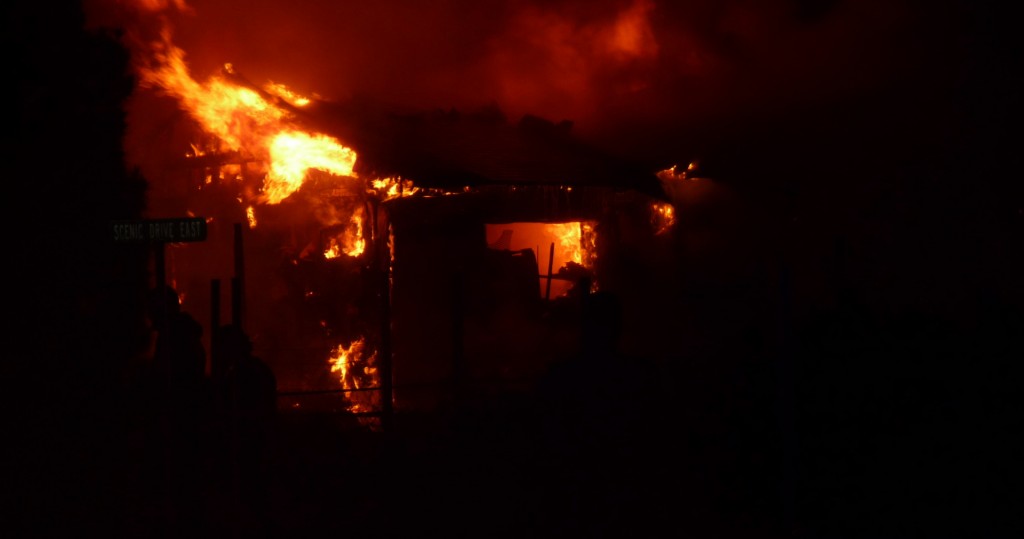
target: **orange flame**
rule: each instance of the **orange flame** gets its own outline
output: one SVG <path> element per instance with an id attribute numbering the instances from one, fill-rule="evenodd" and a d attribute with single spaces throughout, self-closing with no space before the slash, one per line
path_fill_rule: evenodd
<path id="1" fill-rule="evenodd" d="M 363 213 L 360 207 L 352 215 L 350 223 L 350 227 L 346 230 L 343 250 L 348 256 L 355 257 L 359 256 L 364 252 L 366 245 L 366 241 L 363 235 Z"/>
<path id="2" fill-rule="evenodd" d="M 160 40 L 152 46 L 152 57 L 139 67 L 140 85 L 147 87 L 157 87 L 178 100 L 181 107 L 195 119 L 203 129 L 217 138 L 221 145 L 220 151 L 236 151 L 249 154 L 269 165 L 264 186 L 265 202 L 272 204 L 279 203 L 300 188 L 309 169 L 317 169 L 341 176 L 352 176 L 357 154 L 334 138 L 320 133 L 308 133 L 296 127 L 292 114 L 272 101 L 276 97 L 290 103 L 302 103 L 303 99 L 287 90 L 283 85 L 272 83 L 266 93 L 234 83 L 226 77 L 234 74 L 233 66 L 226 64 L 221 75 L 212 77 L 204 85 L 196 81 L 189 74 L 184 51 L 172 43 L 169 28 L 163 27 Z"/>
<path id="3" fill-rule="evenodd" d="M 327 248 L 324 252 L 324 257 L 327 259 L 332 259 L 336 258 L 340 256 L 341 250 L 336 238 L 330 238 Z"/>
<path id="4" fill-rule="evenodd" d="M 579 222 L 570 222 L 566 223 L 550 224 L 546 226 L 548 233 L 553 236 L 558 238 L 562 256 L 559 258 L 585 266 L 589 266 L 589 262 L 585 256 L 585 248 L 583 242 L 583 233 L 584 225 Z"/>
<path id="5" fill-rule="evenodd" d="M 559 238 L 560 244 L 566 258 L 578 264 L 582 263 L 582 257 L 580 239 L 582 234 L 579 223 L 564 223 L 560 224 L 547 225 L 552 234 Z"/>
<path id="6" fill-rule="evenodd" d="M 395 198 L 414 195 L 421 190 L 414 186 L 412 180 L 390 177 L 371 180 L 371 191 L 384 200 L 390 200 Z"/>
<path id="7" fill-rule="evenodd" d="M 338 373 L 342 388 L 348 391 L 346 398 L 350 404 L 348 410 L 352 412 L 367 412 L 374 411 L 379 404 L 380 396 L 377 391 L 356 391 L 379 387 L 379 373 L 376 365 L 377 357 L 376 350 L 368 354 L 364 338 L 360 338 L 351 342 L 347 347 L 341 343 L 332 350 L 330 357 L 331 373 Z"/>
<path id="8" fill-rule="evenodd" d="M 264 187 L 270 204 L 275 204 L 286 198 L 299 188 L 304 180 L 309 169 L 319 169 L 341 176 L 352 176 L 357 154 L 351 149 L 341 145 L 336 139 L 322 134 L 313 135 L 297 131 L 287 131 L 275 135 L 269 146 L 271 165 L 271 172 Z"/>
<path id="9" fill-rule="evenodd" d="M 325 258 L 330 259 L 337 258 L 343 253 L 351 257 L 358 257 L 365 251 L 366 241 L 363 235 L 363 212 L 362 208 L 356 208 L 351 217 L 349 226 L 343 231 L 335 236 L 330 238 L 328 245 L 324 252 Z"/>
<path id="10" fill-rule="evenodd" d="M 292 91 L 288 87 L 280 83 L 270 82 L 263 87 L 266 91 L 278 97 L 294 107 L 303 107 L 308 105 L 312 101 L 308 98 L 300 95 Z"/>

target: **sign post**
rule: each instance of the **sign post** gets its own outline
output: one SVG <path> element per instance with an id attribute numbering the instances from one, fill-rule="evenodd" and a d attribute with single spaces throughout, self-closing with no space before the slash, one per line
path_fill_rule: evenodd
<path id="1" fill-rule="evenodd" d="M 189 217 L 185 218 L 172 218 L 111 221 L 112 240 L 119 243 L 163 243 L 196 242 L 205 241 L 207 237 L 207 227 L 205 217 Z"/>
<path id="2" fill-rule="evenodd" d="M 156 289 L 162 288 L 166 282 L 165 273 L 165 245 L 169 243 L 190 242 L 199 242 L 207 240 L 207 225 L 204 217 L 186 217 L 184 218 L 171 218 L 128 220 L 116 220 L 111 222 L 111 228 L 112 240 L 117 243 L 143 243 L 152 245 L 154 249 L 156 277 Z"/>

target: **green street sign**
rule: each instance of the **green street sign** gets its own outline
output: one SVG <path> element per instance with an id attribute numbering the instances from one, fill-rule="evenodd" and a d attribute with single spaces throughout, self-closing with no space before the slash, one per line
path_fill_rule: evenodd
<path id="1" fill-rule="evenodd" d="M 199 217 L 192 218 L 173 218 L 111 221 L 112 240 L 119 243 L 168 243 L 205 241 L 207 237 L 207 228 L 205 218 Z"/>

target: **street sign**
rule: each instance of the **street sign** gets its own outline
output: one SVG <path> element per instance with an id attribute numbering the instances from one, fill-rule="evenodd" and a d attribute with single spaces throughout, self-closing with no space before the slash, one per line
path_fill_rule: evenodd
<path id="1" fill-rule="evenodd" d="M 205 241 L 207 237 L 207 228 L 205 219 L 201 217 L 188 218 L 173 218 L 111 221 L 112 240 L 119 243 L 162 243 L 195 242 Z"/>

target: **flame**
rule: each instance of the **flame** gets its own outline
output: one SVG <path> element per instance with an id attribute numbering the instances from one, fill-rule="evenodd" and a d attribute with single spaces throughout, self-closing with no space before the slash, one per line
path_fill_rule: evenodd
<path id="1" fill-rule="evenodd" d="M 247 207 L 246 212 L 247 220 L 250 228 L 255 228 L 257 224 L 257 220 L 256 220 L 254 208 L 251 205 Z"/>
<path id="2" fill-rule="evenodd" d="M 566 261 L 559 269 L 559 273 L 565 272 L 570 273 L 579 269 L 571 266 L 575 264 L 588 270 L 594 268 L 596 256 L 596 232 L 592 223 L 586 222 L 570 222 L 568 223 L 550 224 L 545 227 L 547 232 L 558 240 L 556 247 L 561 249 L 555 253 L 555 260 L 560 259 Z M 595 292 L 598 288 L 598 281 L 591 279 L 590 291 Z M 554 296 L 561 295 L 553 292 Z M 568 291 L 567 288 L 562 294 Z"/>
<path id="3" fill-rule="evenodd" d="M 374 179 L 371 183 L 371 191 L 383 200 L 390 200 L 396 198 L 414 195 L 421 190 L 413 185 L 412 180 L 392 177 Z"/>
<path id="4" fill-rule="evenodd" d="M 597 236 L 594 224 L 589 222 L 584 222 L 580 224 L 581 232 L 581 236 L 580 240 L 582 259 L 581 263 L 584 267 L 593 268 L 597 253 L 596 242 Z M 596 280 L 593 283 L 596 291 Z"/>
<path id="5" fill-rule="evenodd" d="M 366 241 L 363 235 L 363 211 L 359 207 L 352 215 L 350 223 L 350 227 L 346 230 L 343 250 L 348 256 L 355 257 L 359 256 L 364 252 L 366 245 Z"/>
<path id="6" fill-rule="evenodd" d="M 348 410 L 352 412 L 370 412 L 376 410 L 380 400 L 380 395 L 375 391 L 354 391 L 380 387 L 379 373 L 376 365 L 377 357 L 377 351 L 367 354 L 367 348 L 364 337 L 351 342 L 347 347 L 343 344 L 339 344 L 332 350 L 329 361 L 332 373 L 338 373 L 339 380 L 343 389 L 348 390 L 345 397 L 349 403 Z"/>
<path id="7" fill-rule="evenodd" d="M 327 248 L 324 252 L 324 257 L 327 259 L 333 259 L 339 257 L 341 252 L 341 248 L 336 239 L 332 237 L 329 241 Z"/>
<path id="8" fill-rule="evenodd" d="M 356 208 L 351 217 L 349 225 L 344 231 L 329 239 L 328 245 L 324 252 L 325 258 L 330 259 L 337 258 L 343 253 L 351 257 L 358 257 L 365 251 L 366 241 L 363 235 L 363 212 L 362 208 Z"/>
<path id="9" fill-rule="evenodd" d="M 579 278 L 586 276 L 590 278 L 591 291 L 597 291 L 598 281 L 593 274 L 597 259 L 597 238 L 596 223 L 588 221 L 575 221 L 564 223 L 549 223 L 521 222 L 490 224 L 485 225 L 488 246 L 493 249 L 517 251 L 525 249 L 534 250 L 538 266 L 540 291 L 543 296 L 559 297 L 568 292 Z M 549 267 L 556 276 L 549 292 L 546 277 Z"/>
<path id="10" fill-rule="evenodd" d="M 549 234 L 558 238 L 562 254 L 561 258 L 578 264 L 583 265 L 583 247 L 581 242 L 582 234 L 582 228 L 581 223 L 577 222 L 566 223 L 550 224 L 546 227 Z"/>
<path id="11" fill-rule="evenodd" d="M 267 92 L 276 96 L 293 106 L 298 107 L 303 107 L 308 105 L 312 101 L 308 98 L 300 95 L 294 92 L 284 85 L 284 84 L 272 82 L 268 82 L 264 87 Z"/>
<path id="12" fill-rule="evenodd" d="M 341 176 L 352 176 L 357 154 L 352 150 L 342 145 L 334 138 L 321 134 L 310 134 L 298 131 L 286 131 L 275 136 L 270 145 L 271 170 L 265 188 L 269 203 L 274 204 L 286 198 L 299 188 L 304 180 L 309 169 L 319 169 Z"/>
<path id="13" fill-rule="evenodd" d="M 221 74 L 211 77 L 206 83 L 199 83 L 191 77 L 185 59 L 185 52 L 172 42 L 170 28 L 161 28 L 160 39 L 151 45 L 151 56 L 137 63 L 141 86 L 159 89 L 178 100 L 179 104 L 204 130 L 217 138 L 221 151 L 235 151 L 252 156 L 270 166 L 264 184 L 265 203 L 274 204 L 279 203 L 300 188 L 309 169 L 318 169 L 340 176 L 353 176 L 357 153 L 334 138 L 320 133 L 310 133 L 298 128 L 292 114 L 274 102 L 275 97 L 289 103 L 303 103 L 303 99 L 279 83 L 271 83 L 264 93 L 229 80 L 234 72 L 232 64 L 225 64 Z M 194 148 L 197 156 L 202 150 Z"/>

